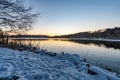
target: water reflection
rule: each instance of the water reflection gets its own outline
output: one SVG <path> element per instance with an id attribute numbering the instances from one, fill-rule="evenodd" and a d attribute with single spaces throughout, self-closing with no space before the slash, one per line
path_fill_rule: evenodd
<path id="1" fill-rule="evenodd" d="M 49 40 L 54 41 L 68 41 L 82 44 L 89 45 L 93 44 L 98 46 L 101 47 L 109 48 L 120 49 L 120 42 L 116 42 L 106 41 L 102 41 L 88 40 L 84 40 L 74 39 L 60 38 L 49 38 L 51 39 L 47 38 L 37 38 L 29 39 L 25 38 L 27 39 L 17 39 L 17 41 L 32 41 L 36 42 L 37 41 L 43 41 L 47 40 L 51 41 Z M 15 38 L 15 40 L 16 40 L 16 39 Z"/>
<path id="2" fill-rule="evenodd" d="M 73 42 L 80 43 L 88 45 L 92 44 L 96 45 L 100 47 L 112 48 L 116 49 L 120 49 L 120 42 L 115 42 L 103 41 L 99 41 L 85 40 L 75 40 L 69 39 L 69 41 Z"/>
<path id="3" fill-rule="evenodd" d="M 80 40 L 64 39 L 28 39 L 30 40 L 25 39 L 16 40 L 19 42 L 24 42 L 22 43 L 27 44 L 29 42 L 31 42 L 35 44 L 38 44 L 39 47 L 46 49 L 49 51 L 51 51 L 59 53 L 63 52 L 73 54 L 77 54 L 81 56 L 82 58 L 87 54 L 86 58 L 88 62 L 90 62 L 92 64 L 103 68 L 110 67 L 112 68 L 112 70 L 117 72 L 120 73 L 120 66 L 119 68 L 120 62 L 120 42 L 112 42 L 98 41 L 84 40 Z"/>

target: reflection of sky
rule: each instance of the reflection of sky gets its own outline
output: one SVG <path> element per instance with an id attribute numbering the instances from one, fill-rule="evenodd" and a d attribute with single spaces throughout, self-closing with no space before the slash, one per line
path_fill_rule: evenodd
<path id="1" fill-rule="evenodd" d="M 35 12 L 40 12 L 41 14 L 35 26 L 34 24 L 34 30 L 30 31 L 33 32 L 36 34 L 47 34 L 51 35 L 60 34 L 67 34 L 77 32 L 93 30 L 110 27 L 119 26 L 120 26 L 120 15 L 119 17 L 120 11 L 120 0 L 26 0 L 25 4 L 33 7 Z"/>
<path id="2" fill-rule="evenodd" d="M 39 45 L 37 45 L 44 49 L 47 49 L 47 51 L 51 51 L 54 52 L 59 53 L 63 52 L 71 54 L 77 54 L 81 56 L 79 57 L 83 57 L 82 58 L 86 56 L 86 59 L 93 64 L 97 65 L 95 64 L 98 63 L 96 64 L 101 64 L 101 63 L 105 65 L 106 66 L 112 67 L 112 65 L 115 69 L 120 71 L 120 49 L 117 49 L 109 48 L 101 46 L 101 47 L 97 45 L 95 45 L 91 43 L 91 45 L 83 44 L 85 43 L 80 43 L 69 41 L 52 40 L 51 40 L 46 40 L 42 41 L 36 41 L 34 42 L 39 43 Z"/>

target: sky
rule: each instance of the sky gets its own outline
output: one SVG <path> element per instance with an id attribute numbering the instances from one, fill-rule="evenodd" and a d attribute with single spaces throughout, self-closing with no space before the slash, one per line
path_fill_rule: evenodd
<path id="1" fill-rule="evenodd" d="M 37 19 L 37 23 L 36 21 L 34 25 L 33 23 L 33 28 L 32 30 L 28 32 L 28 34 L 32 34 L 47 35 L 53 36 L 55 35 L 59 35 L 70 34 L 79 32 L 90 31 L 94 31 L 100 29 L 108 28 L 112 28 L 117 26 L 118 28 L 120 25 L 120 0 L 25 0 L 25 6 L 30 6 L 33 8 L 33 12 L 36 13 L 40 13 L 39 17 Z"/>

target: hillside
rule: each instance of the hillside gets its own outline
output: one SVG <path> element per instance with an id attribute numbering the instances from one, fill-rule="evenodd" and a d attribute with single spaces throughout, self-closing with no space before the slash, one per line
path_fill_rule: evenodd
<path id="1" fill-rule="evenodd" d="M 54 36 L 54 38 L 101 38 L 114 39 L 120 39 L 120 27 L 117 27 L 113 28 L 102 29 L 92 32 L 82 32 L 73 34 L 58 36 Z"/>

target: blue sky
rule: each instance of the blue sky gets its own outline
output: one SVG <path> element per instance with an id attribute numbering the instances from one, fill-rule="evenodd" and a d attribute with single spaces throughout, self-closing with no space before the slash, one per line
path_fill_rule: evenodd
<path id="1" fill-rule="evenodd" d="M 117 26 L 120 26 L 120 0 L 26 0 L 25 3 L 26 6 L 32 6 L 35 12 L 41 13 L 41 15 L 39 17 L 37 22 L 33 26 L 33 30 L 32 30 L 27 33 L 34 34 L 38 34 L 55 35 L 69 34 L 73 33 L 87 31 L 92 31 L 100 29 L 109 28 Z"/>

